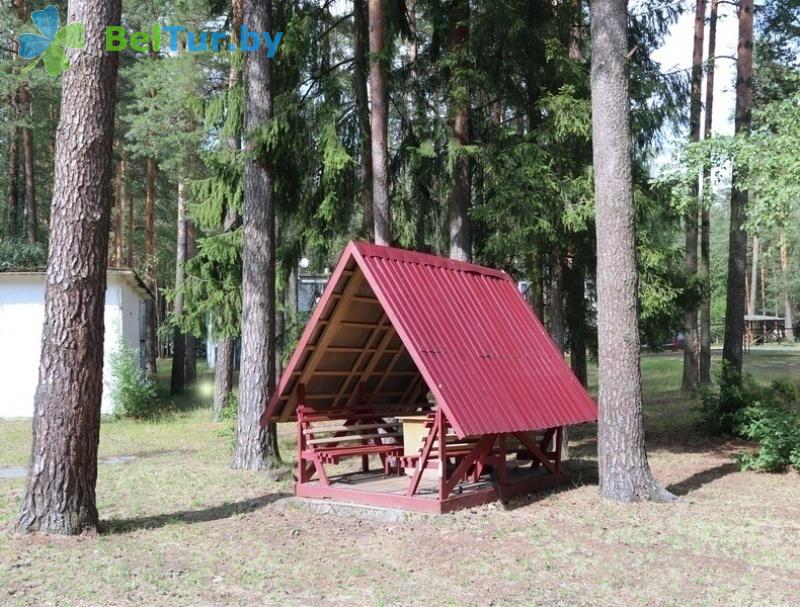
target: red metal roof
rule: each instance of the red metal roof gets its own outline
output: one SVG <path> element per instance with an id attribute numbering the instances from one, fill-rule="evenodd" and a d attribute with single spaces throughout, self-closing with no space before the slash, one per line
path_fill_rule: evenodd
<path id="1" fill-rule="evenodd" d="M 350 243 L 344 251 L 331 280 L 265 413 L 263 419 L 288 419 L 296 405 L 297 378 L 314 376 L 314 369 L 305 370 L 315 343 L 325 346 L 321 336 L 345 288 L 346 276 L 360 272 L 417 369 L 459 436 L 536 430 L 591 421 L 597 418 L 596 405 L 570 370 L 539 320 L 518 292 L 515 284 L 507 274 L 501 271 L 430 255 L 364 243 Z"/>

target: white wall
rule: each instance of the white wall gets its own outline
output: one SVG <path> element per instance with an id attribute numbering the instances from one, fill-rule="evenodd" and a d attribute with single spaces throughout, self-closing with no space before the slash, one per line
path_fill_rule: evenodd
<path id="1" fill-rule="evenodd" d="M 44 274 L 22 274 L 0 273 L 0 418 L 32 416 L 34 395 L 38 379 L 38 365 L 40 354 L 42 328 L 44 317 Z M 123 337 L 131 347 L 139 348 L 140 305 L 141 299 L 123 276 L 111 274 L 108 278 L 104 319 L 105 333 L 102 413 L 111 413 L 112 404 L 109 396 L 111 387 L 110 356 Z"/>

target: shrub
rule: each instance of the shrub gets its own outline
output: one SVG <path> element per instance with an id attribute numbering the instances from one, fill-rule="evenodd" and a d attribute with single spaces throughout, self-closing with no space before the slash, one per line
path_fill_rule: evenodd
<path id="1" fill-rule="evenodd" d="M 737 436 L 759 442 L 759 449 L 755 453 L 741 454 L 738 458 L 742 469 L 772 471 L 781 471 L 792 465 L 800 471 L 800 412 L 798 408 L 798 392 L 794 385 L 784 380 L 777 380 L 767 387 L 761 386 L 749 375 L 740 376 L 724 366 L 718 377 L 719 388 L 715 391 L 708 390 L 702 393 L 699 411 L 703 425 L 712 434 L 724 434 Z"/>
<path id="2" fill-rule="evenodd" d="M 111 370 L 113 381 L 113 386 L 111 394 L 114 416 L 140 419 L 151 418 L 163 412 L 154 382 L 146 376 L 145 371 L 140 367 L 138 350 L 131 347 L 126 344 L 121 344 L 111 356 Z"/>
<path id="3" fill-rule="evenodd" d="M 742 411 L 753 403 L 760 402 L 764 396 L 764 389 L 748 374 L 741 376 L 733 369 L 723 362 L 723 367 L 717 376 L 718 390 L 707 389 L 701 392 L 699 410 L 701 421 L 706 430 L 713 435 L 738 435 Z"/>
<path id="4" fill-rule="evenodd" d="M 238 412 L 238 399 L 236 394 L 231 393 L 226 404 L 222 410 L 222 420 L 223 427 L 219 430 L 218 435 L 228 440 L 231 451 L 235 449 L 236 432 L 237 428 Z"/>
<path id="5" fill-rule="evenodd" d="M 41 243 L 30 244 L 23 240 L 10 238 L 0 238 L 0 271 L 19 270 L 35 270 L 45 266 L 47 261 L 47 250 L 45 245 Z"/>
<path id="6" fill-rule="evenodd" d="M 740 432 L 746 438 L 759 442 L 759 450 L 753 454 L 743 454 L 738 458 L 743 469 L 773 471 L 782 471 L 791 465 L 800 470 L 800 414 L 777 400 L 760 403 L 747 408 L 743 412 Z"/>

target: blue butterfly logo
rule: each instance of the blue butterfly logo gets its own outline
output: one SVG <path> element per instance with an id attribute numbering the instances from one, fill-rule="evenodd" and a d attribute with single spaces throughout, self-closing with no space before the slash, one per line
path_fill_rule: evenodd
<path id="1" fill-rule="evenodd" d="M 65 52 L 66 48 L 75 49 L 83 48 L 85 43 L 84 36 L 84 26 L 80 23 L 72 23 L 60 28 L 59 14 L 57 8 L 52 4 L 43 9 L 33 12 L 31 16 L 33 23 L 41 34 L 27 33 L 19 35 L 19 56 L 25 59 L 35 59 L 34 63 L 26 67 L 24 71 L 30 70 L 42 59 L 47 72 L 54 77 L 67 70 L 70 64 Z"/>

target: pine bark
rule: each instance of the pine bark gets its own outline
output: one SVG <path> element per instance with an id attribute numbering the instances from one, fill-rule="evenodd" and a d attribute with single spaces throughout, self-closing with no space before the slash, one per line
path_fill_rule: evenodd
<path id="1" fill-rule="evenodd" d="M 249 156 L 245 163 L 243 275 L 242 361 L 240 379 L 238 420 L 235 451 L 232 466 L 237 469 L 260 470 L 272 468 L 276 463 L 268 441 L 268 430 L 260 426 L 260 416 L 275 386 L 275 223 L 273 167 L 268 159 Z M 247 149 L 252 149 L 254 133 L 266 126 L 272 118 L 273 103 L 272 92 L 271 60 L 264 53 L 247 53 L 245 67 L 245 141 Z M 244 22 L 251 31 L 271 31 L 272 0 L 244 0 Z"/>
<path id="2" fill-rule="evenodd" d="M 154 297 L 158 297 L 155 277 L 154 234 L 156 181 L 157 165 L 153 158 L 146 158 L 145 162 L 146 174 L 145 240 L 145 262 L 146 274 L 145 278 L 147 285 Z M 145 343 L 146 353 L 145 360 L 147 373 L 154 376 L 157 371 L 157 313 L 155 302 L 148 300 L 145 312 Z"/>
<path id="3" fill-rule="evenodd" d="M 586 344 L 586 331 L 585 274 L 585 267 L 577 257 L 573 257 L 571 267 L 567 268 L 566 295 L 566 322 L 569 332 L 570 363 L 572 371 L 585 388 L 588 384 L 588 378 Z"/>
<path id="4" fill-rule="evenodd" d="M 127 264 L 131 269 L 134 265 L 135 232 L 135 203 L 133 195 L 129 197 L 125 196 L 127 200 L 127 212 L 128 216 L 127 235 Z M 123 151 L 123 162 L 127 163 L 127 153 Z M 123 187 L 125 187 L 125 183 L 123 181 Z"/>
<path id="5" fill-rule="evenodd" d="M 572 5 L 574 13 L 573 23 L 570 29 L 569 48 L 569 56 L 572 61 L 583 61 L 583 53 L 581 48 L 583 23 L 582 16 L 582 0 L 573 0 Z"/>
<path id="6" fill-rule="evenodd" d="M 104 311 L 111 194 L 111 163 L 118 54 L 105 52 L 103 45 L 105 27 L 120 23 L 120 0 L 70 0 L 68 8 L 69 20 L 84 23 L 86 46 L 80 52 L 67 51 L 72 65 L 62 76 L 61 117 L 56 135 L 56 150 L 44 322 L 38 384 L 34 400 L 33 443 L 26 490 L 16 528 L 24 532 L 33 531 L 73 535 L 97 530 L 99 524 L 95 498 L 100 420 L 104 339 Z"/>
<path id="7" fill-rule="evenodd" d="M 423 85 L 420 81 L 420 72 L 418 68 L 419 42 L 417 11 L 416 0 L 406 0 L 406 10 L 409 29 L 409 37 L 406 43 L 406 50 L 410 79 L 410 90 L 407 101 L 408 115 L 412 117 L 407 123 L 407 127 L 411 132 L 411 139 L 414 145 L 419 145 L 424 137 L 423 133 L 427 128 L 427 116 L 426 101 Z M 420 158 L 411 164 L 411 195 L 414 206 L 415 240 L 415 250 L 424 251 L 430 249 L 430 217 L 433 206 L 431 198 L 431 173 Z"/>
<path id="8" fill-rule="evenodd" d="M 222 412 L 229 400 L 233 389 L 235 340 L 233 337 L 223 337 L 218 340 L 214 371 L 214 392 L 213 415 L 214 421 L 221 421 Z M 238 43 L 240 29 L 243 21 L 243 0 L 231 0 L 231 38 Z M 226 209 L 226 215 L 222 225 L 225 232 L 235 230 L 241 223 L 241 218 L 234 208 Z M 242 77 L 241 70 L 236 61 L 231 61 L 229 70 L 228 85 L 229 91 L 239 85 Z M 240 133 L 233 133 L 228 138 L 228 148 L 235 153 L 239 151 L 241 146 L 241 140 Z"/>
<path id="9" fill-rule="evenodd" d="M 744 227 L 748 197 L 748 192 L 740 187 L 740 180 L 734 165 L 731 186 L 731 205 L 729 235 L 729 250 L 723 360 L 735 373 L 742 374 L 745 301 L 743 296 L 746 271 L 747 234 Z M 754 5 L 753 0 L 740 0 L 738 15 L 738 46 L 736 87 L 735 130 L 737 134 L 750 132 L 753 97 L 753 31 Z"/>
<path id="10" fill-rule="evenodd" d="M 23 84 L 17 90 L 13 107 L 17 117 L 23 120 L 22 126 L 18 127 L 21 136 L 23 161 L 22 168 L 25 186 L 24 198 L 25 204 L 25 231 L 27 242 L 34 245 L 38 240 L 38 226 L 36 202 L 33 150 L 33 135 L 29 122 L 32 117 L 31 108 L 31 95 L 27 85 Z M 28 19 L 28 7 L 25 0 L 14 0 L 16 15 L 20 22 L 25 23 Z M 11 60 L 16 60 L 17 56 L 15 52 Z"/>
<path id="11" fill-rule="evenodd" d="M 382 245 L 391 245 L 391 213 L 389 191 L 388 131 L 388 110 L 386 64 L 386 46 L 384 0 L 368 0 L 369 38 L 370 57 L 369 62 L 369 77 L 371 104 L 371 124 L 372 188 L 375 243 Z"/>
<path id="12" fill-rule="evenodd" d="M 703 289 L 701 304 L 701 334 L 699 372 L 699 380 L 702 385 L 711 384 L 711 312 L 710 295 L 711 291 L 710 272 L 710 213 L 709 208 L 711 196 L 710 168 L 705 167 L 703 173 L 703 185 L 704 197 L 708 198 L 708 202 L 701 201 L 701 251 L 700 270 Z M 708 139 L 712 136 L 713 114 L 714 84 L 716 49 L 716 32 L 719 0 L 712 0 L 710 14 L 708 40 L 708 52 L 706 80 L 706 97 L 704 135 L 704 139 Z"/>
<path id="13" fill-rule="evenodd" d="M 18 127 L 13 127 L 9 129 L 8 164 L 6 182 L 7 230 L 9 234 L 16 236 L 19 230 L 20 204 L 19 189 L 19 131 Z M 13 104 L 9 112 L 16 113 Z"/>
<path id="14" fill-rule="evenodd" d="M 752 242 L 751 271 L 751 279 L 750 283 L 753 287 L 749 293 L 747 308 L 747 314 L 754 315 L 757 313 L 757 289 L 754 287 L 758 284 L 759 270 L 760 242 L 758 235 L 753 235 Z"/>
<path id="15" fill-rule="evenodd" d="M 38 224 L 36 203 L 32 129 L 28 126 L 22 126 L 21 130 L 23 149 L 23 167 L 25 186 L 25 210 L 27 243 L 32 244 L 38 243 Z M 30 93 L 26 87 L 22 87 L 19 94 L 20 102 L 20 113 L 26 113 L 30 116 Z"/>
<path id="16" fill-rule="evenodd" d="M 598 448 L 600 494 L 607 498 L 626 502 L 642 500 L 666 501 L 674 499 L 654 478 L 650 469 L 645 448 L 640 366 L 640 346 L 637 311 L 637 295 L 638 279 L 635 255 L 635 219 L 632 185 L 632 148 L 629 117 L 629 81 L 627 62 L 627 4 L 625 0 L 608 0 L 591 4 L 591 33 L 592 53 L 591 84 L 596 213 L 597 255 L 597 290 L 599 365 L 599 403 Z"/>
<path id="17" fill-rule="evenodd" d="M 185 335 L 185 348 L 184 359 L 185 367 L 184 378 L 186 386 L 191 386 L 195 384 L 197 379 L 197 338 L 190 332 Z M 185 261 L 187 262 L 193 258 L 197 253 L 197 229 L 193 221 L 187 218 L 186 221 L 186 252 Z"/>
<path id="18" fill-rule="evenodd" d="M 695 7 L 695 20 L 691 80 L 690 111 L 690 142 L 696 142 L 700 140 L 702 104 L 703 56 L 706 4 L 706 0 L 697 0 Z M 688 391 L 696 389 L 699 376 L 698 305 L 692 302 L 685 313 L 684 322 L 685 341 L 683 366 L 682 389 Z M 690 202 L 684 218 L 685 228 L 685 264 L 687 276 L 693 279 L 697 275 L 698 265 L 698 221 L 700 189 L 698 179 L 694 179 L 691 188 Z"/>
<path id="19" fill-rule="evenodd" d="M 113 258 L 115 267 L 119 267 L 123 265 L 123 209 L 125 204 L 124 191 L 125 170 L 124 161 L 121 159 L 117 164 L 116 183 L 114 201 L 114 238 L 113 242 L 114 248 L 114 253 Z"/>
<path id="20" fill-rule="evenodd" d="M 178 181 L 176 257 L 176 271 L 175 284 L 176 294 L 173 307 L 173 313 L 176 318 L 183 313 L 183 303 L 184 297 L 182 291 L 185 278 L 185 272 L 187 228 L 186 222 L 184 185 L 183 181 Z M 173 328 L 173 349 L 171 373 L 170 393 L 174 395 L 182 391 L 185 386 L 185 336 L 177 325 Z"/>
<path id="21" fill-rule="evenodd" d="M 465 148 L 469 143 L 469 95 L 457 72 L 463 69 L 463 56 L 469 37 L 469 20 L 470 12 L 468 0 L 453 0 L 451 7 L 448 52 L 456 58 L 458 66 L 453 69 L 450 76 L 452 129 L 452 149 L 456 156 L 453 169 L 453 186 L 448 199 L 450 246 L 450 258 L 466 261 L 471 260 L 472 238 L 472 227 L 469 214 L 471 191 L 470 168 L 470 160 Z"/>
<path id="22" fill-rule="evenodd" d="M 784 304 L 784 315 L 785 337 L 792 342 L 794 338 L 793 308 L 789 294 L 788 255 L 788 246 L 786 240 L 785 232 L 782 228 L 780 235 L 780 259 L 782 275 L 782 292 Z"/>
<path id="23" fill-rule="evenodd" d="M 563 253 L 560 246 L 556 246 L 550 257 L 551 260 L 549 310 L 549 320 L 548 327 L 551 338 L 554 342 L 561 353 L 563 354 L 566 348 L 566 332 L 565 313 L 564 282 Z"/>
<path id="24" fill-rule="evenodd" d="M 359 167 L 363 213 L 363 229 L 369 240 L 374 239 L 374 229 L 373 194 L 372 184 L 373 180 L 370 123 L 370 109 L 368 95 L 368 80 L 369 24 L 367 4 L 365 0 L 353 0 L 355 42 L 354 47 L 354 80 L 355 98 L 359 127 L 360 162 Z"/>

